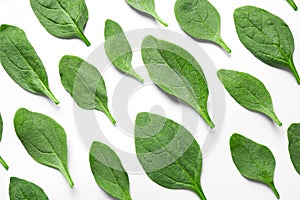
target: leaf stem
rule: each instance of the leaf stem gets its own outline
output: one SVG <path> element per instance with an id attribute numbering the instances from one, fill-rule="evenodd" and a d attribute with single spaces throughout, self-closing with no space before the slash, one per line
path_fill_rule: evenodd
<path id="1" fill-rule="evenodd" d="M 293 60 L 291 59 L 290 58 L 289 63 L 290 68 L 296 79 L 298 84 L 300 84 L 300 78 L 295 66 Z"/>
<path id="2" fill-rule="evenodd" d="M 105 109 L 104 112 L 105 114 L 115 126 L 116 122 L 116 121 L 113 117 L 108 109 Z"/>
<path id="3" fill-rule="evenodd" d="M 0 162 L 5 169 L 8 170 L 9 168 L 8 164 L 4 161 L 4 160 L 0 155 Z"/>
<path id="4" fill-rule="evenodd" d="M 81 30 L 78 29 L 78 33 L 80 37 L 88 47 L 89 46 L 92 44 L 90 42 Z"/>
<path id="5" fill-rule="evenodd" d="M 232 51 L 231 50 L 226 44 L 220 36 L 217 38 L 217 44 L 219 44 L 227 53 L 231 53 Z"/>
<path id="6" fill-rule="evenodd" d="M 196 187 L 195 190 L 196 194 L 198 195 L 201 200 L 206 200 L 206 198 L 200 185 Z"/>
<path id="7" fill-rule="evenodd" d="M 269 186 L 272 190 L 277 198 L 278 199 L 280 199 L 280 195 L 275 186 L 273 181 L 268 184 Z"/>
<path id="8" fill-rule="evenodd" d="M 47 96 L 57 105 L 60 103 L 49 89 L 45 89 L 46 93 L 46 97 Z"/>
<path id="9" fill-rule="evenodd" d="M 68 169 L 67 171 L 64 167 L 62 170 L 62 172 L 64 176 L 67 180 L 69 184 L 69 185 L 72 189 L 74 187 L 74 183 L 68 171 Z"/>
<path id="10" fill-rule="evenodd" d="M 298 8 L 294 1 L 292 0 L 287 0 L 290 5 L 292 6 L 295 11 L 299 10 L 298 9 Z"/>
<path id="11" fill-rule="evenodd" d="M 271 115 L 272 120 L 279 126 L 282 126 L 282 122 L 278 119 L 277 115 L 273 112 Z"/>
<path id="12" fill-rule="evenodd" d="M 153 13 L 153 17 L 159 22 L 166 27 L 168 27 L 168 24 L 163 20 L 155 13 Z"/>
<path id="13" fill-rule="evenodd" d="M 134 71 L 132 70 L 129 74 L 133 76 L 135 78 L 142 83 L 144 83 L 144 79 L 140 76 Z"/>

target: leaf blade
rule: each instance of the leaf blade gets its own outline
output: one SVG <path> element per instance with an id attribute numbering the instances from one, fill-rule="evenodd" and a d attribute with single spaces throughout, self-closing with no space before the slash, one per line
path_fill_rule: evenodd
<path id="1" fill-rule="evenodd" d="M 295 169 L 300 176 L 300 164 L 299 160 L 300 150 L 299 152 L 300 146 L 299 144 L 300 140 L 300 124 L 298 123 L 293 123 L 295 124 L 291 124 L 288 129 L 289 150 L 290 158 L 292 162 Z"/>
<path id="2" fill-rule="evenodd" d="M 46 30 L 52 35 L 61 38 L 78 38 L 82 40 L 88 46 L 90 46 L 90 42 L 86 37 L 83 32 L 83 30 L 88 20 L 88 11 L 84 0 L 74 0 L 71 2 L 59 0 L 52 0 L 48 1 L 42 0 L 30 0 L 30 2 L 32 9 L 39 21 Z"/>
<path id="3" fill-rule="evenodd" d="M 113 124 L 117 124 L 115 120 L 111 114 L 108 108 L 108 100 L 105 83 L 103 78 L 97 69 L 97 68 L 80 58 L 75 56 L 66 55 L 60 60 L 59 67 L 60 75 L 62 84 L 72 97 L 79 107 L 87 110 L 91 110 L 95 109 L 100 111 L 104 113 L 110 120 Z"/>
<path id="4" fill-rule="evenodd" d="M 249 74 L 241 72 L 230 70 L 226 70 L 222 69 L 218 70 L 217 74 L 220 80 L 228 92 L 235 100 L 238 103 L 245 108 L 249 110 L 259 112 L 264 114 L 271 118 L 278 126 L 282 126 L 282 124 L 274 112 L 272 100 L 270 94 L 261 81 L 254 77 Z"/>
<path id="5" fill-rule="evenodd" d="M 14 123 L 15 131 L 19 139 L 30 156 L 37 162 L 43 165 L 59 170 L 64 176 L 67 180 L 71 188 L 75 185 L 74 184 L 68 170 L 67 155 L 67 137 L 65 132 L 63 128 L 55 121 L 51 118 L 45 115 L 39 113 L 35 113 L 28 110 L 24 108 L 20 108 L 16 113 L 14 119 Z"/>
<path id="6" fill-rule="evenodd" d="M 230 147 L 232 158 L 234 163 L 241 175 L 250 180 L 257 181 L 265 184 L 271 188 L 278 199 L 281 198 L 275 186 L 273 181 L 274 173 L 276 162 L 274 157 L 271 151 L 265 146 L 259 144 L 239 134 L 236 133 L 231 136 L 230 141 Z"/>
<path id="7" fill-rule="evenodd" d="M 293 62 L 294 44 L 294 39 L 291 31 L 286 23 L 280 18 L 265 10 L 256 7 L 250 6 L 245 6 L 236 9 L 234 13 L 234 19 L 237 33 L 242 44 L 258 59 L 264 63 L 270 66 L 277 68 L 285 68 L 291 71 L 294 75 L 299 85 L 300 83 L 300 78 L 298 73 Z"/>
<path id="8" fill-rule="evenodd" d="M 212 129 L 214 125 L 208 113 L 207 104 L 209 93 L 208 87 L 205 76 L 199 64 L 191 54 L 182 48 L 176 45 L 163 40 L 160 40 L 151 36 L 146 36 L 143 42 L 142 49 L 142 55 L 143 61 L 152 80 L 155 84 L 168 94 L 176 97 L 188 104 L 195 110 L 196 110 Z"/>
<path id="9" fill-rule="evenodd" d="M 115 198 L 123 200 L 131 200 L 129 189 L 129 181 L 128 176 L 119 158 L 115 152 L 111 148 L 104 144 L 99 142 L 93 142 L 92 146 L 91 146 L 89 158 L 91 170 L 98 185 L 101 188 L 110 195 Z"/>
<path id="10" fill-rule="evenodd" d="M 155 19 L 163 25 L 167 27 L 168 25 L 167 23 L 160 18 L 157 14 L 155 10 L 155 4 L 154 0 L 126 0 L 127 3 L 132 7 L 137 10 L 148 14 L 155 18 Z"/>
<path id="11" fill-rule="evenodd" d="M 173 189 L 185 189 L 190 190 L 196 193 L 200 199 L 204 200 L 206 199 L 201 187 L 200 179 L 202 164 L 202 154 L 199 145 L 189 131 L 182 126 L 171 120 L 151 113 L 139 113 L 136 118 L 135 127 L 135 141 L 137 157 L 139 161 L 149 178 L 156 183 L 166 188 Z"/>
<path id="12" fill-rule="evenodd" d="M 10 179 L 9 192 L 10 200 L 19 200 L 23 199 L 38 200 L 48 200 L 48 198 L 43 189 L 36 185 L 36 184 L 29 182 L 25 180 L 14 177 L 11 177 Z"/>
<path id="13" fill-rule="evenodd" d="M 48 79 L 46 71 L 42 62 L 38 56 L 36 52 L 28 40 L 24 31 L 17 27 L 9 25 L 3 24 L 0 28 L 0 57 L 1 63 L 3 67 L 10 77 L 21 87 L 25 90 L 34 94 L 42 95 L 47 97 L 51 99 L 54 103 L 59 104 L 59 102 L 54 96 L 50 90 L 48 84 Z"/>
<path id="14" fill-rule="evenodd" d="M 227 46 L 223 40 L 220 35 L 220 28 L 221 24 L 220 20 L 220 16 L 218 12 L 214 6 L 210 2 L 206 0 L 177 0 L 174 8 L 176 19 L 179 24 L 184 31 L 189 35 L 194 38 L 204 40 L 211 41 L 217 44 L 223 48 L 227 53 L 231 53 L 231 49 Z"/>
<path id="15" fill-rule="evenodd" d="M 108 19 L 105 24 L 105 50 L 106 54 L 115 67 L 121 71 L 127 74 L 132 76 L 138 80 L 143 83 L 144 81 L 134 70 L 131 63 L 132 61 L 132 49 L 120 25 L 116 22 Z"/>

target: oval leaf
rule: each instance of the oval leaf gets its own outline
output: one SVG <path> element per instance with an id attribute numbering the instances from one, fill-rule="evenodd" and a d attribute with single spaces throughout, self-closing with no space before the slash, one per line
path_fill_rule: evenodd
<path id="1" fill-rule="evenodd" d="M 233 160 L 236 166 L 239 171 L 245 178 L 263 183 L 269 186 L 273 191 L 278 199 L 281 197 L 275 187 L 273 179 L 276 162 L 274 157 L 272 153 L 268 148 L 253 141 L 239 134 L 233 134 L 230 140 L 230 147 Z"/>
<path id="2" fill-rule="evenodd" d="M 192 55 L 182 48 L 166 41 L 157 39 L 152 36 L 148 36 L 143 40 L 142 50 L 141 50 L 144 63 L 151 78 L 154 83 L 167 93 L 180 99 L 188 104 L 196 110 L 212 129 L 214 125 L 207 111 L 207 104 L 209 92 L 205 76 L 199 64 Z"/>
<path id="3" fill-rule="evenodd" d="M 74 0 L 70 1 L 58 0 L 30 0 L 31 7 L 35 14 L 38 19 L 44 28 L 52 35 L 61 38 L 68 38 L 66 39 L 74 38 L 78 38 L 84 41 L 87 46 L 90 46 L 90 43 L 83 33 L 83 31 L 88 19 L 88 11 L 84 0 Z"/>
<path id="4" fill-rule="evenodd" d="M 300 174 L 300 125 L 299 123 L 295 124 L 297 123 L 293 124 L 288 128 L 289 150 L 290 156 L 290 157 L 296 171 Z"/>
<path id="5" fill-rule="evenodd" d="M 175 14 L 177 21 L 181 27 L 186 33 L 195 38 L 203 40 L 211 41 L 221 46 L 226 52 L 231 53 L 230 49 L 225 43 L 221 37 L 220 32 L 220 28 L 221 24 L 220 20 L 220 16 L 218 12 L 212 4 L 206 0 L 177 0 L 175 6 Z"/>
<path id="6" fill-rule="evenodd" d="M 294 39 L 292 34 L 287 24 L 280 18 L 262 9 L 250 6 L 245 6 L 235 10 L 234 15 L 236 30 L 240 40 L 247 49 L 257 58 L 263 62 L 273 67 L 280 68 L 284 68 L 288 69 L 293 72 L 293 73 L 299 85 L 300 83 L 300 78 L 294 65 L 293 61 L 294 43 Z"/>
<path id="7" fill-rule="evenodd" d="M 68 169 L 67 158 L 67 137 L 65 132 L 63 128 L 55 121 L 51 118 L 45 115 L 39 113 L 35 113 L 25 109 L 26 108 L 20 108 L 16 113 L 14 119 L 14 125 L 16 133 L 19 139 L 29 154 L 35 161 L 39 163 L 56 169 L 60 171 L 65 177 L 68 180 L 70 187 L 73 187 L 74 185 L 69 173 Z"/>
<path id="8" fill-rule="evenodd" d="M 282 124 L 277 117 L 274 111 L 271 97 L 268 91 L 262 82 L 256 78 L 248 74 L 231 70 L 225 70 L 223 69 L 218 71 L 218 76 L 221 81 L 226 89 L 229 93 L 236 101 L 238 103 L 245 108 L 249 110 L 256 111 L 264 114 L 268 116 L 275 122 L 280 126 L 282 126 Z"/>
<path id="9" fill-rule="evenodd" d="M 106 192 L 113 197 L 117 199 L 124 200 L 131 200 L 129 189 L 129 181 L 128 176 L 122 165 L 120 160 L 116 153 L 112 149 L 106 145 L 102 143 L 98 142 L 93 142 L 92 146 L 91 146 L 89 158 L 91 170 L 98 185 L 100 187 Z"/>
<path id="10" fill-rule="evenodd" d="M 84 109 L 89 110 L 95 109 L 100 111 L 106 114 L 113 124 L 117 123 L 116 122 L 110 113 L 108 106 L 106 88 L 105 83 L 101 75 L 97 69 L 92 65 L 80 58 L 75 56 L 70 56 L 66 55 L 60 60 L 59 67 L 60 74 L 62 83 L 65 89 L 70 93 L 72 97 L 78 105 L 80 107 Z"/>
<path id="11" fill-rule="evenodd" d="M 161 19 L 157 14 L 155 10 L 155 4 L 154 0 L 126 0 L 127 3 L 132 7 L 137 10 L 148 14 L 152 16 L 163 25 L 167 27 L 169 25 Z"/>
<path id="12" fill-rule="evenodd" d="M 34 94 L 37 94 L 49 97 L 51 100 L 57 104 L 59 104 L 59 102 L 54 96 L 50 90 L 48 84 L 48 78 L 44 66 L 42 62 L 33 48 L 29 42 L 24 31 L 17 27 L 12 26 L 8 25 L 1 25 L 0 30 L 0 57 L 1 63 L 4 68 L 10 77 L 20 86 L 24 89 Z"/>
<path id="13" fill-rule="evenodd" d="M 144 82 L 144 81 L 134 70 L 131 63 L 132 61 L 132 49 L 120 25 L 117 23 L 111 20 L 107 20 L 105 24 L 105 48 L 106 54 L 115 67 L 121 71 L 130 75 L 134 77 L 138 80 L 142 82 Z"/>
<path id="14" fill-rule="evenodd" d="M 140 163 L 150 179 L 156 183 L 166 188 L 173 189 L 185 189 L 193 191 L 199 196 L 201 200 L 205 200 L 206 199 L 202 190 L 200 182 L 200 178 L 202 165 L 202 154 L 198 144 L 190 132 L 182 126 L 171 120 L 155 114 L 147 113 L 138 113 L 135 123 L 135 138 L 136 152 Z"/>
<path id="15" fill-rule="evenodd" d="M 9 192 L 10 200 L 22 200 L 26 199 L 35 200 L 48 200 L 48 198 L 43 189 L 36 185 L 36 184 L 29 182 L 25 180 L 14 177 L 11 177 L 10 182 L 9 188 Z"/>

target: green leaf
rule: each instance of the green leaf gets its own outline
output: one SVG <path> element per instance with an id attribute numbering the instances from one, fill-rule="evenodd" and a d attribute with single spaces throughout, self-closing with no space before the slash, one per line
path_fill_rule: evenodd
<path id="1" fill-rule="evenodd" d="M 135 139 L 136 151 L 138 159 L 149 178 L 156 183 L 166 188 L 173 189 L 186 189 L 195 192 L 201 200 L 205 200 L 206 199 L 201 187 L 200 179 L 202 164 L 202 154 L 198 144 L 190 132 L 182 126 L 171 120 L 155 114 L 147 113 L 138 113 L 135 123 Z"/>
<path id="2" fill-rule="evenodd" d="M 0 142 L 1 142 L 3 134 L 3 122 L 1 112 L 0 114 Z"/>
<path id="3" fill-rule="evenodd" d="M 218 12 L 214 6 L 210 2 L 206 0 L 177 0 L 175 6 L 175 14 L 177 21 L 181 27 L 186 33 L 195 38 L 203 40 L 211 41 L 217 44 L 223 48 L 226 52 L 231 53 L 230 49 L 225 43 L 221 37 L 220 32 L 221 21 L 220 20 L 220 16 Z"/>
<path id="4" fill-rule="evenodd" d="M 14 177 L 11 177 L 10 179 L 9 192 L 10 200 L 48 200 L 48 198 L 43 189 L 36 185 L 36 184 L 29 182 L 25 180 Z"/>
<path id="5" fill-rule="evenodd" d="M 2 139 L 3 129 L 3 123 L 1 113 L 0 116 L 0 143 Z M 0 155 L 0 163 L 7 171 L 9 168 L 9 166 L 8 165 L 2 157 Z"/>
<path id="6" fill-rule="evenodd" d="M 298 123 L 297 123 L 290 125 L 290 127 L 288 129 L 289 149 L 290 157 L 295 169 L 298 173 L 300 176 L 300 124 Z"/>
<path id="7" fill-rule="evenodd" d="M 154 0 L 126 0 L 126 1 L 130 6 L 139 11 L 142 12 L 146 13 L 152 16 L 159 22 L 163 25 L 167 27 L 169 25 L 161 19 L 158 15 L 155 10 L 155 4 Z"/>
<path id="8" fill-rule="evenodd" d="M 24 31 L 17 27 L 9 25 L 1 25 L 0 30 L 0 57 L 1 63 L 4 68 L 10 77 L 20 86 L 24 89 L 34 94 L 37 94 L 49 97 L 51 100 L 57 104 L 59 104 L 59 102 L 54 96 L 50 90 L 48 84 L 48 78 L 44 66 L 42 62 L 33 48 L 29 42 Z"/>
<path id="9" fill-rule="evenodd" d="M 84 0 L 74 0 L 70 1 L 60 0 L 30 0 L 31 7 L 36 16 L 44 28 L 52 35 L 61 38 L 71 39 L 72 38 L 78 38 L 84 41 L 87 46 L 90 46 L 90 43 L 83 33 L 84 28 L 88 20 L 88 11 Z"/>
<path id="10" fill-rule="evenodd" d="M 270 94 L 261 81 L 247 73 L 239 72 L 231 70 L 226 70 L 222 69 L 217 72 L 219 78 L 228 92 L 236 101 L 238 103 L 246 109 L 262 113 L 268 116 L 275 122 L 280 126 L 282 126 L 282 124 L 274 112 L 272 100 Z"/>
<path id="11" fill-rule="evenodd" d="M 297 5 L 295 4 L 294 0 L 287 0 L 290 5 L 292 6 L 295 11 L 299 10 L 298 9 Z"/>
<path id="12" fill-rule="evenodd" d="M 294 45 L 294 39 L 292 34 L 287 24 L 280 18 L 272 14 L 265 10 L 258 8 L 250 6 L 245 6 L 235 10 L 234 15 L 236 30 L 240 40 L 247 49 L 257 58 L 263 62 L 273 67 L 280 68 L 284 68 L 290 70 L 294 75 L 299 85 L 300 83 L 300 78 L 296 69 L 293 61 Z"/>
<path id="13" fill-rule="evenodd" d="M 29 154 L 35 161 L 39 163 L 56 169 L 60 171 L 65 177 L 68 181 L 71 188 L 74 186 L 73 182 L 69 174 L 67 160 L 67 137 L 65 132 L 63 128 L 55 121 L 51 118 L 45 115 L 39 113 L 35 113 L 28 110 L 24 108 L 20 108 L 16 113 L 14 119 L 14 125 L 16 133 L 19 139 Z"/>
<path id="14" fill-rule="evenodd" d="M 113 124 L 117 123 L 112 116 L 108 108 L 108 100 L 107 96 L 105 83 L 101 75 L 97 69 L 92 65 L 88 63 L 79 57 L 66 55 L 60 60 L 59 67 L 60 74 L 62 83 L 65 89 L 67 90 L 78 105 L 80 107 L 84 109 L 89 110 L 95 109 L 100 111 L 106 114 Z"/>
<path id="15" fill-rule="evenodd" d="M 209 92 L 205 76 L 199 64 L 191 54 L 182 48 L 166 41 L 157 39 L 152 36 L 148 36 L 144 39 L 141 52 L 144 63 L 153 82 L 165 92 L 180 99 L 188 104 L 197 111 L 212 129 L 214 125 L 207 111 L 207 104 Z"/>
<path id="16" fill-rule="evenodd" d="M 248 179 L 266 184 L 271 188 L 278 199 L 281 197 L 275 187 L 273 179 L 276 162 L 274 157 L 272 153 L 268 148 L 253 141 L 239 134 L 233 134 L 230 140 L 230 147 L 233 160 L 235 164 L 241 175 Z"/>
<path id="17" fill-rule="evenodd" d="M 89 158 L 91 170 L 98 185 L 100 187 L 106 192 L 113 197 L 117 199 L 124 200 L 131 200 L 129 189 L 129 181 L 127 173 L 123 167 L 119 158 L 117 155 L 111 148 L 104 144 L 99 142 L 93 142 L 92 146 L 91 146 Z"/>
<path id="18" fill-rule="evenodd" d="M 130 75 L 134 77 L 143 83 L 144 81 L 134 70 L 131 63 L 132 61 L 132 49 L 120 25 L 117 23 L 113 21 L 108 19 L 105 24 L 105 48 L 106 54 L 115 67 L 121 71 Z"/>

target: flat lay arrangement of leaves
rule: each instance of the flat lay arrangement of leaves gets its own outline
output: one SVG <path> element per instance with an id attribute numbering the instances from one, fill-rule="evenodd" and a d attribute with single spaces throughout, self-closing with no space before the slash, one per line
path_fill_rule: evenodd
<path id="1" fill-rule="evenodd" d="M 192 191 L 202 200 L 207 200 L 201 185 L 201 175 L 203 158 L 200 146 L 193 134 L 184 127 L 171 119 L 149 112 L 141 112 L 135 117 L 134 140 L 136 156 L 147 176 L 155 183 L 167 189 L 180 189 Z M 187 50 L 172 42 L 148 34 L 141 43 L 141 57 L 152 82 L 166 94 L 177 98 L 191 107 L 202 117 L 208 127 L 213 129 L 215 125 L 209 113 L 208 101 L 210 92 L 208 83 L 199 61 Z M 269 66 L 289 70 L 300 85 L 300 78 L 293 60 L 295 46 L 294 37 L 288 25 L 282 19 L 266 10 L 251 6 L 243 6 L 234 10 L 233 19 L 237 35 L 243 45 L 258 59 Z M 62 126 L 47 115 L 21 108 L 16 111 L 13 122 L 16 135 L 28 154 L 38 163 L 60 171 L 71 188 L 75 187 L 69 171 L 67 134 Z M 59 104 L 49 87 L 47 72 L 41 60 L 22 29 L 12 25 L 4 24 L 0 26 L 0 62 L 10 78 L 26 91 L 49 98 L 56 104 Z M 117 123 L 108 107 L 109 100 L 104 78 L 95 66 L 99 63 L 92 64 L 77 56 L 64 55 L 59 62 L 58 67 L 62 86 L 70 95 L 79 107 L 85 110 L 97 110 L 103 112 L 114 126 Z M 61 0 L 29 0 L 32 10 L 40 23 L 51 35 L 64 39 L 80 39 L 88 46 L 92 45 L 83 33 L 89 17 L 88 9 L 84 0 L 65 1 Z M 279 200 L 280 196 L 274 182 L 274 175 L 276 163 L 274 155 L 268 147 L 253 141 L 235 132 L 230 138 L 229 145 L 233 163 L 242 176 L 250 180 L 267 185 Z M 221 17 L 216 8 L 207 0 L 177 0 L 174 6 L 174 17 L 183 31 L 197 41 L 209 41 L 222 47 L 228 54 L 232 52 L 221 36 Z M 121 159 L 113 149 L 100 141 L 94 141 L 91 146 L 88 159 L 91 172 L 97 185 L 106 193 L 114 199 L 131 200 L 130 185 L 130 178 L 123 165 Z M 265 115 L 274 121 L 279 126 L 283 126 L 274 110 L 272 98 L 263 81 L 247 73 L 232 70 L 220 69 L 215 74 L 233 99 L 244 108 Z M 144 79 L 132 67 L 133 50 L 122 27 L 116 22 L 110 19 L 105 19 L 104 39 L 105 41 L 104 49 L 107 57 L 113 66 L 123 73 L 143 83 Z M 46 193 L 37 184 L 11 176 L 9 187 L 9 196 L 11 200 L 29 199 L 34 200 L 48 200 Z M 300 176 L 300 123 L 292 123 L 287 130 L 288 147 L 291 163 Z M 125 0 L 127 4 L 134 9 L 151 16 L 164 26 L 169 26 L 156 12 L 154 0 Z M 2 117 L 0 113 L 0 142 L 4 130 Z M 8 171 L 8 165 L 0 155 L 0 163 Z M 286 0 L 296 11 L 298 7 L 293 0 Z"/>

